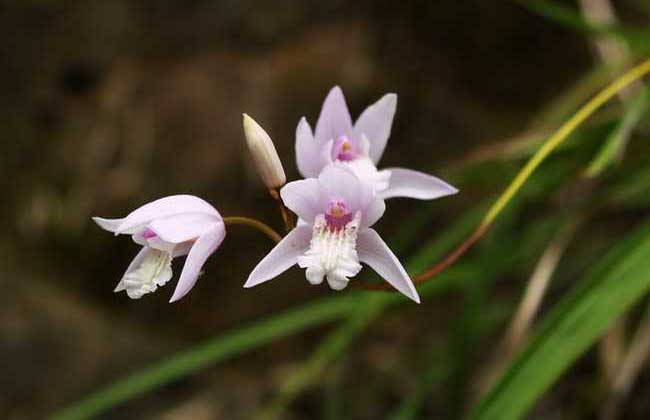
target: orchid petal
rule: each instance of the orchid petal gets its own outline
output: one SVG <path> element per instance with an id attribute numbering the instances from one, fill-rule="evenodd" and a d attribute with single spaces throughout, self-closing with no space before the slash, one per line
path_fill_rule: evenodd
<path id="1" fill-rule="evenodd" d="M 380 160 L 391 132 L 392 125 L 397 103 L 397 94 L 390 93 L 385 95 L 375 103 L 366 108 L 357 120 L 354 127 L 354 131 L 357 138 L 361 138 L 364 134 L 370 142 L 370 146 L 369 155 L 375 164 Z"/>
<path id="2" fill-rule="evenodd" d="M 207 259 L 221 244 L 226 234 L 225 226 L 221 222 L 211 228 L 198 238 L 190 250 L 185 262 L 181 275 L 172 297 L 170 303 L 177 301 L 187 294 L 195 284 L 197 280 L 201 270 Z"/>
<path id="3" fill-rule="evenodd" d="M 365 157 L 369 157 L 371 145 L 370 142 L 365 134 L 361 134 L 359 142 L 359 151 L 361 155 Z M 374 165 L 377 162 L 373 162 Z"/>
<path id="4" fill-rule="evenodd" d="M 287 184 L 281 189 L 280 193 L 282 200 L 285 205 L 302 219 L 312 224 L 316 215 L 322 212 L 323 207 L 319 184 L 317 179 L 312 178 L 304 180 L 294 181 Z"/>
<path id="5" fill-rule="evenodd" d="M 311 178 L 316 177 L 322 168 L 321 143 L 317 143 L 315 139 L 310 126 L 306 119 L 302 117 L 298 125 L 296 131 L 296 139 L 295 150 L 298 169 L 301 175 L 306 178 Z"/>
<path id="6" fill-rule="evenodd" d="M 252 287 L 272 279 L 285 271 L 297 263 L 298 257 L 304 254 L 308 248 L 312 233 L 311 226 L 303 225 L 295 228 L 284 237 L 258 264 L 250 274 L 244 286 L 246 288 Z"/>
<path id="7" fill-rule="evenodd" d="M 124 222 L 125 218 L 117 219 L 109 219 L 98 217 L 92 217 L 92 220 L 103 229 L 112 232 L 116 232 L 119 226 Z"/>
<path id="8" fill-rule="evenodd" d="M 159 199 L 144 205 L 130 213 L 116 231 L 116 233 L 126 233 L 131 234 L 136 232 L 141 226 L 150 222 L 155 219 L 171 216 L 184 213 L 201 213 L 214 216 L 221 218 L 220 214 L 209 204 L 203 200 L 197 197 L 189 195 L 175 195 Z"/>
<path id="9" fill-rule="evenodd" d="M 317 122 L 315 130 L 315 139 L 319 144 L 332 139 L 334 140 L 343 135 L 350 135 L 352 132 L 352 122 L 350 114 L 347 107 L 343 93 L 339 87 L 335 86 L 328 94 L 323 104 L 320 115 Z"/>
<path id="10" fill-rule="evenodd" d="M 360 208 L 364 203 L 365 193 L 364 186 L 352 171 L 342 166 L 329 166 L 322 171 L 318 178 L 318 181 L 325 194 L 327 200 L 336 199 L 343 199 L 349 207 L 350 212 L 354 213 L 359 210 L 365 210 Z M 371 188 L 369 185 L 367 188 Z"/>
<path id="11" fill-rule="evenodd" d="M 318 171 L 314 177 L 317 177 L 322 171 L 322 169 L 333 163 L 333 159 L 332 154 L 334 144 L 334 140 L 329 140 L 321 147 L 320 154 L 320 167 Z"/>
<path id="12" fill-rule="evenodd" d="M 382 217 L 384 213 L 386 208 L 385 201 L 379 197 L 373 195 L 365 206 L 365 208 L 363 211 L 363 217 L 361 221 L 361 226 L 365 228 L 373 225 Z"/>
<path id="13" fill-rule="evenodd" d="M 379 193 L 384 199 L 396 197 L 407 197 L 424 200 L 434 199 L 457 193 L 457 189 L 438 178 L 424 173 L 403 168 L 388 168 L 387 170 L 391 172 L 389 187 L 385 190 Z"/>
<path id="14" fill-rule="evenodd" d="M 191 240 L 189 241 L 178 244 L 175 245 L 171 252 L 173 258 L 184 256 L 186 256 L 189 252 L 194 244 L 194 241 Z"/>
<path id="15" fill-rule="evenodd" d="M 114 292 L 118 292 L 126 289 L 123 282 L 125 276 L 131 272 L 139 267 L 146 256 L 150 252 L 151 248 L 144 246 L 133 259 L 126 270 L 120 281 L 114 290 Z"/>
<path id="16" fill-rule="evenodd" d="M 223 225 L 222 221 L 214 216 L 201 213 L 191 213 L 187 214 L 183 214 L 157 219 L 148 224 L 148 228 L 155 232 L 157 236 L 164 241 L 171 243 L 176 244 L 197 238 L 217 224 Z"/>
<path id="17" fill-rule="evenodd" d="M 373 229 L 360 229 L 357 244 L 357 251 L 360 261 L 367 264 L 372 268 L 392 286 L 400 292 L 417 303 L 420 303 L 420 299 L 413 283 L 402 265 L 387 245 Z"/>

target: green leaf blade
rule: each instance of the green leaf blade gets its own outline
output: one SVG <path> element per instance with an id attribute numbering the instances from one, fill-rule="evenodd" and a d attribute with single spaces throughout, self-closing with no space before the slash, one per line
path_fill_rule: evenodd
<path id="1" fill-rule="evenodd" d="M 545 320 L 526 348 L 509 367 L 505 374 L 476 408 L 470 418 L 483 420 L 494 419 L 520 419 L 533 404 L 561 375 L 581 355 L 606 331 L 608 327 L 633 304 L 650 290 L 650 225 L 645 225 L 617 246 L 592 270 L 587 279 L 576 291 L 561 301 Z"/>

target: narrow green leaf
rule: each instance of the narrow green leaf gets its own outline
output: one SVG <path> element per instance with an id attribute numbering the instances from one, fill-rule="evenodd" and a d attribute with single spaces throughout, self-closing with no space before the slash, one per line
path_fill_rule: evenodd
<path id="1" fill-rule="evenodd" d="M 540 326 L 525 349 L 512 363 L 504 375 L 475 409 L 470 418 L 484 420 L 505 420 L 521 418 L 562 373 L 599 338 L 616 319 L 650 290 L 650 224 L 646 224 L 616 246 L 588 275 L 580 287 L 560 302 Z"/>
<path id="2" fill-rule="evenodd" d="M 325 299 L 291 310 L 265 321 L 257 322 L 250 326 L 241 328 L 201 344 L 188 351 L 183 352 L 149 368 L 129 376 L 91 395 L 77 404 L 55 414 L 52 418 L 58 420 L 84 419 L 93 417 L 120 403 L 143 394 L 161 385 L 172 381 L 206 366 L 220 361 L 249 349 L 257 347 L 277 339 L 303 330 L 311 326 L 343 317 L 354 311 L 358 303 L 358 295 L 349 294 Z"/>
<path id="3" fill-rule="evenodd" d="M 640 121 L 647 104 L 648 94 L 646 87 L 642 87 L 627 107 L 626 111 L 622 118 L 608 137 L 605 143 L 597 155 L 592 161 L 585 172 L 588 177 L 594 177 L 598 175 L 612 163 L 620 158 L 631 134 L 636 126 Z"/>

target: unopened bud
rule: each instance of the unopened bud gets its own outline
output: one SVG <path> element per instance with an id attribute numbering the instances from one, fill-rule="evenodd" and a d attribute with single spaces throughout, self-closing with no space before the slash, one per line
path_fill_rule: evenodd
<path id="1" fill-rule="evenodd" d="M 256 166 L 257 170 L 265 185 L 270 189 L 276 189 L 282 186 L 286 183 L 286 176 L 282 165 L 272 140 L 263 128 L 249 116 L 243 113 L 243 125 L 246 141 Z"/>

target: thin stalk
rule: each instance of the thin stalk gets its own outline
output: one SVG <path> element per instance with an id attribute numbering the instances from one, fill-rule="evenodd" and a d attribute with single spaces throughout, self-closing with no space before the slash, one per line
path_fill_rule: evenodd
<path id="1" fill-rule="evenodd" d="M 278 203 L 280 213 L 284 224 L 285 230 L 287 233 L 292 230 L 295 226 L 295 215 L 285 206 L 277 189 L 270 189 L 269 193 L 274 200 Z"/>
<path id="2" fill-rule="evenodd" d="M 265 234 L 276 243 L 282 241 L 282 236 L 275 231 L 274 229 L 262 222 L 256 219 L 246 217 L 236 216 L 231 217 L 224 217 L 223 220 L 226 225 L 243 225 L 251 227 Z"/>
<path id="3" fill-rule="evenodd" d="M 528 161 L 488 211 L 474 232 L 466 239 L 443 260 L 429 269 L 413 278 L 414 283 L 420 284 L 429 280 L 451 265 L 476 243 L 482 238 L 505 207 L 519 191 L 525 183 L 544 160 L 560 145 L 589 117 L 602 106 L 621 91 L 650 72 L 650 59 L 647 59 L 624 74 L 602 90 L 581 108 L 552 135 Z M 394 291 L 388 284 L 372 285 L 356 282 L 358 286 L 365 289 Z"/>

